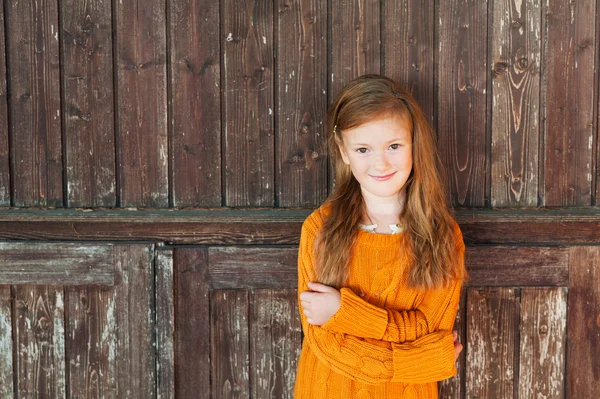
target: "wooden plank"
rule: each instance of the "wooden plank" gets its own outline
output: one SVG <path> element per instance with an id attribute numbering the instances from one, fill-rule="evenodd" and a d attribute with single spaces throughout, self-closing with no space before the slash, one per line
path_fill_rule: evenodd
<path id="1" fill-rule="evenodd" d="M 436 122 L 434 115 L 434 32 L 432 28 L 435 24 L 434 13 L 434 0 L 410 0 L 400 3 L 386 1 L 382 2 L 381 39 L 381 64 L 382 74 L 395 80 L 404 86 L 417 100 L 431 126 L 435 126 Z"/>
<path id="2" fill-rule="evenodd" d="M 173 206 L 221 206 L 221 157 L 220 80 L 219 1 L 188 0 L 184 2 L 168 2 L 169 22 L 170 80 L 169 107 L 172 148 L 171 153 L 172 171 L 170 175 L 172 182 Z"/>
<path id="3" fill-rule="evenodd" d="M 10 169 L 9 140 L 8 101 L 6 75 L 6 52 L 5 29 L 0 29 L 0 206 L 9 206 L 11 202 Z M 0 26 L 5 27 L 4 9 L 4 0 L 0 0 L 0 6 L 3 11 L 0 15 Z M 2 388 L 0 386 L 0 393 Z"/>
<path id="4" fill-rule="evenodd" d="M 459 357 L 456 361 L 457 373 L 455 377 L 442 381 L 438 383 L 438 394 L 440 399 L 452 399 L 464 397 L 464 392 L 466 361 L 466 321 L 467 309 L 466 307 L 467 287 L 463 285 L 461 292 L 459 306 L 453 330 L 456 330 L 458 335 L 458 341 L 463 345 L 463 349 L 459 355 Z"/>
<path id="5" fill-rule="evenodd" d="M 566 391 L 566 398 L 588 398 L 600 397 L 600 364 L 597 360 L 600 356 L 600 246 L 588 247 L 578 246 L 570 249 L 571 254 L 567 328 L 568 333 Z"/>
<path id="6" fill-rule="evenodd" d="M 156 340 L 157 372 L 157 398 L 175 398 L 174 347 L 175 320 L 173 291 L 173 254 L 172 250 L 161 250 L 156 252 L 155 265 L 155 277 L 156 285 L 155 289 L 156 307 Z M 183 363 L 188 367 L 187 363 Z"/>
<path id="7" fill-rule="evenodd" d="M 117 347 L 115 358 L 117 377 L 117 397 L 122 398 L 137 397 L 156 398 L 156 357 L 154 344 L 155 319 L 153 254 L 154 250 L 153 245 L 132 244 L 115 246 L 113 260 L 116 271 L 114 292 Z"/>
<path id="8" fill-rule="evenodd" d="M 15 287 L 15 306 L 13 324 L 16 353 L 16 363 L 15 367 L 17 390 L 18 397 L 26 397 L 30 395 L 53 398 L 65 397 L 66 393 L 65 380 L 64 313 L 64 296 L 62 287 L 22 285 Z"/>
<path id="9" fill-rule="evenodd" d="M 10 285 L 0 285 L 0 353 L 2 353 L 0 360 L 0 397 L 9 399 L 14 397 L 13 376 L 13 351 L 14 351 L 12 334 L 13 330 L 12 325 L 12 302 L 11 289 Z"/>
<path id="10" fill-rule="evenodd" d="M 250 375 L 251 397 L 256 398 L 287 398 L 292 399 L 296 375 L 297 363 L 301 349 L 301 326 L 297 303 L 297 290 L 266 289 L 264 290 L 255 290 L 251 295 L 250 350 L 250 354 L 252 361 L 250 367 Z"/>
<path id="11" fill-rule="evenodd" d="M 515 379 L 518 375 L 518 325 L 520 317 L 520 307 L 517 290 L 512 288 L 496 288 L 492 289 L 467 289 L 467 316 L 466 325 L 467 329 L 466 352 L 467 363 L 466 374 L 466 398 L 513 398 L 516 387 Z"/>
<path id="12" fill-rule="evenodd" d="M 218 290 L 211 293 L 211 341 L 212 367 L 211 390 L 213 399 L 229 398 L 246 399 L 250 398 L 249 372 L 248 297 L 248 292 L 241 290 L 232 290 L 224 291 Z"/>
<path id="13" fill-rule="evenodd" d="M 276 120 L 277 150 L 277 205 L 281 207 L 317 206 L 327 198 L 327 147 L 325 129 L 325 116 L 327 105 L 327 63 L 322 61 L 327 58 L 327 7 L 322 6 L 321 2 L 313 0 L 302 0 L 295 2 L 278 2 L 276 33 L 277 37 L 277 96 L 275 100 L 277 107 L 275 115 Z"/>
<path id="14" fill-rule="evenodd" d="M 447 171 L 448 188 L 453 205 L 460 207 L 484 207 L 488 189 L 483 182 L 490 181 L 487 175 L 486 160 L 487 135 L 486 130 L 486 90 L 488 70 L 486 61 L 487 57 L 487 1 L 478 1 L 440 0 L 437 9 L 439 23 L 437 40 L 438 44 L 437 81 L 439 86 L 437 99 L 438 121 L 438 147 L 441 159 Z"/>
<path id="15" fill-rule="evenodd" d="M 9 84 L 12 100 L 9 105 L 11 144 L 13 195 L 13 205 L 18 206 L 42 205 L 47 206 L 63 206 L 62 156 L 60 100 L 60 79 L 58 1 L 52 0 L 43 2 L 11 1 L 6 7 L 8 67 Z"/>
<path id="16" fill-rule="evenodd" d="M 89 245 L 77 243 L 42 243 L 20 242 L 0 242 L 0 281 L 7 284 L 33 284 L 38 285 L 53 284 L 68 285 L 79 284 L 114 285 L 114 268 L 111 257 L 113 250 L 113 245 Z"/>
<path id="17" fill-rule="evenodd" d="M 551 288 L 524 288 L 521 292 L 520 352 L 519 398 L 528 398 L 540 397 L 549 398 L 563 398 L 565 391 L 565 353 L 567 346 L 566 322 L 567 318 L 567 288 L 563 287 Z"/>
<path id="18" fill-rule="evenodd" d="M 541 6 L 539 2 L 505 2 L 497 1 L 492 4 L 492 22 L 489 30 L 492 58 L 491 128 L 492 136 L 491 173 L 491 195 L 490 200 L 492 206 L 538 206 L 538 171 L 540 87 L 541 23 Z"/>
<path id="19" fill-rule="evenodd" d="M 544 117 L 545 138 L 544 159 L 541 165 L 544 175 L 544 182 L 540 195 L 543 204 L 549 206 L 591 205 L 593 162 L 592 156 L 593 150 L 592 144 L 596 133 L 594 117 L 594 104 L 595 50 L 595 36 L 596 0 L 582 0 L 575 2 L 567 2 L 545 3 L 543 10 L 545 35 L 547 46 L 545 53 L 545 74 L 542 80 L 546 82 Z"/>
<path id="20" fill-rule="evenodd" d="M 173 244 L 248 245 L 298 244 L 302 222 L 314 209 L 219 209 L 204 210 L 135 210 L 24 210 L 0 210 L 0 239 L 17 240 L 108 241 L 130 241 L 134 238 L 139 240 L 162 241 Z M 462 230 L 464 239 L 468 246 L 476 244 L 513 245 L 521 246 L 531 244 L 553 246 L 557 245 L 600 244 L 600 208 L 589 207 L 585 208 L 550 209 L 462 210 L 456 210 L 456 219 Z"/>
<path id="21" fill-rule="evenodd" d="M 211 288 L 215 289 L 240 288 L 292 288 L 297 287 L 297 275 L 298 271 L 297 260 L 298 252 L 297 248 L 279 248 L 211 247 L 209 251 L 209 271 Z"/>
<path id="22" fill-rule="evenodd" d="M 175 312 L 175 335 L 174 340 L 175 362 L 175 390 L 177 397 L 187 398 L 210 399 L 211 391 L 211 334 L 209 299 L 208 253 L 205 248 L 176 248 L 174 252 L 174 292 L 173 297 Z"/>
<path id="23" fill-rule="evenodd" d="M 82 2 L 75 0 L 61 1 L 61 44 L 63 72 L 62 88 L 63 100 L 67 195 L 68 206 L 100 206 L 115 207 L 116 201 L 113 73 L 112 60 L 112 22 L 110 2 L 97 0 L 89 2 Z"/>
<path id="24" fill-rule="evenodd" d="M 273 3 L 256 0 L 242 1 L 229 1 L 221 0 L 221 31 L 226 40 L 222 43 L 223 63 L 223 85 L 222 112 L 225 140 L 225 173 L 224 177 L 225 201 L 228 206 L 274 206 L 274 186 L 273 79 Z"/>
<path id="25" fill-rule="evenodd" d="M 116 52 L 117 78 L 117 131 L 118 183 L 120 206 L 168 207 L 168 154 L 167 119 L 166 39 L 165 2 L 157 0 L 116 1 L 114 10 L 116 22 L 117 47 Z"/>
<path id="26" fill-rule="evenodd" d="M 469 285 L 474 286 L 526 286 L 530 285 L 545 286 L 567 286 L 569 282 L 569 249 L 564 247 L 540 247 L 496 246 L 477 247 L 467 248 L 465 257 L 470 278 Z"/>
<path id="27" fill-rule="evenodd" d="M 81 287 L 66 287 L 66 303 L 65 354 L 66 371 L 70 397 L 77 398 L 83 398 L 116 397 L 116 376 L 115 359 L 117 351 L 117 327 L 115 317 L 115 299 L 112 287 L 79 286 Z"/>

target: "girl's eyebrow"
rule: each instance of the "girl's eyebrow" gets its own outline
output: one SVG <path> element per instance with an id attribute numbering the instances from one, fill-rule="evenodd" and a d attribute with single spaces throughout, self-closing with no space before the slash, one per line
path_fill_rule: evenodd
<path id="1" fill-rule="evenodd" d="M 405 138 L 398 138 L 391 140 L 386 143 L 387 144 L 389 144 L 393 142 L 402 141 L 407 141 L 407 139 Z M 352 145 L 369 146 L 369 144 L 359 143 L 353 143 Z"/>

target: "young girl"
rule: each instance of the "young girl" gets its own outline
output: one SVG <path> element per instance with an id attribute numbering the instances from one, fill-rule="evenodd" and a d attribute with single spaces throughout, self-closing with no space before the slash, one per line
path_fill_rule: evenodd
<path id="1" fill-rule="evenodd" d="M 300 315 L 305 338 L 298 364 L 294 395 L 296 399 L 346 398 L 438 398 L 437 382 L 456 375 L 455 362 L 462 347 L 452 329 L 458 308 L 461 287 L 467 276 L 464 266 L 464 245 L 460 229 L 451 214 L 445 190 L 433 132 L 414 98 L 396 82 L 380 75 L 364 75 L 350 82 L 328 109 L 327 130 L 330 153 L 335 158 L 336 182 L 332 195 L 306 219 L 302 226 L 298 260 L 298 286 Z"/>

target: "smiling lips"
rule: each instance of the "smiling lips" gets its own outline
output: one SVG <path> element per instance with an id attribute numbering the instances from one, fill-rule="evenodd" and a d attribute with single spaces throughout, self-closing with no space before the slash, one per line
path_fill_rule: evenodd
<path id="1" fill-rule="evenodd" d="M 384 181 L 390 179 L 396 172 L 393 173 L 388 175 L 380 176 L 374 176 L 370 175 L 372 178 L 378 181 Z"/>

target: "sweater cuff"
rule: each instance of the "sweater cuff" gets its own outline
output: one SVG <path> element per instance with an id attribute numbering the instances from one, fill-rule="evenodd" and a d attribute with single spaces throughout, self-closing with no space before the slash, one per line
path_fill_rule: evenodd
<path id="1" fill-rule="evenodd" d="M 428 334 L 419 339 L 410 343 L 399 344 L 395 344 L 393 348 L 393 354 L 394 374 L 393 381 L 399 381 L 409 383 L 423 383 L 439 381 L 452 377 L 457 373 L 454 357 L 454 339 L 451 332 L 447 331 L 439 331 L 434 333 Z"/>
<path id="2" fill-rule="evenodd" d="M 366 338 L 381 339 L 387 328 L 388 322 L 388 313 L 386 310 L 373 305 L 362 299 L 349 288 L 340 288 L 341 300 L 341 305 L 337 312 L 321 327 L 330 331 L 343 333 Z"/>

